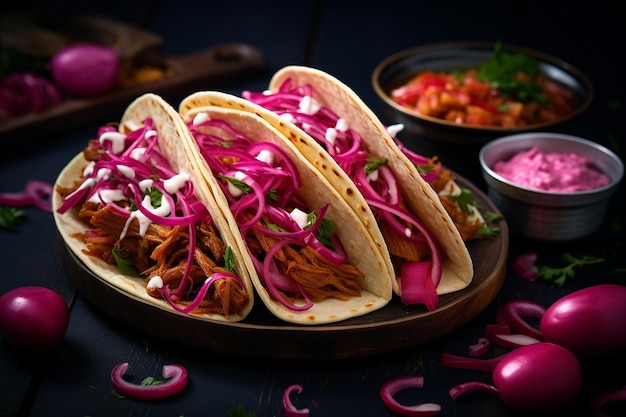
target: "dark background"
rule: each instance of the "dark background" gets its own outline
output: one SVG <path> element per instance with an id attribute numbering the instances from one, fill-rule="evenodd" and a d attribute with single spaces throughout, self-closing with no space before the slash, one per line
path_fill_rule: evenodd
<path id="1" fill-rule="evenodd" d="M 59 291 L 73 307 L 70 325 L 63 347 L 47 355 L 32 355 L 0 342 L 0 416 L 225 416 L 230 408 L 239 404 L 260 416 L 282 416 L 281 392 L 290 383 L 302 383 L 306 391 L 298 397 L 297 405 L 311 408 L 311 416 L 390 416 L 378 398 L 378 388 L 391 377 L 412 373 L 425 374 L 426 388 L 401 397 L 409 404 L 426 401 L 442 402 L 445 416 L 523 416 L 528 414 L 509 410 L 494 396 L 477 395 L 456 403 L 447 397 L 447 390 L 455 384 L 476 379 L 489 380 L 489 376 L 477 372 L 446 369 L 438 365 L 441 352 L 463 354 L 505 301 L 524 297 L 548 304 L 576 289 L 604 282 L 625 283 L 625 269 L 623 237 L 624 211 L 619 204 L 624 198 L 623 185 L 599 232 L 582 241 L 551 245 L 512 236 L 507 265 L 517 255 L 536 249 L 543 263 L 557 263 L 562 252 L 606 257 L 607 262 L 582 270 L 561 289 L 522 280 L 508 268 L 504 287 L 487 310 L 457 332 L 420 347 L 383 356 L 332 362 L 280 362 L 226 358 L 207 352 L 190 351 L 150 338 L 116 321 L 91 306 L 75 290 L 59 260 L 54 223 L 49 214 L 27 207 L 27 221 L 11 232 L 0 230 L 0 294 L 20 285 L 43 285 Z M 377 62 L 400 50 L 434 42 L 475 40 L 498 41 L 528 47 L 559 57 L 584 72 L 595 86 L 595 98 L 590 108 L 571 128 L 575 134 L 607 145 L 624 158 L 624 77 L 621 65 L 624 49 L 624 15 L 617 7 L 617 2 L 523 1 L 518 2 L 388 1 L 371 3 L 346 1 L 234 1 L 210 2 L 164 1 L 56 2 L 2 2 L 1 15 L 18 10 L 56 15 L 67 13 L 98 13 L 134 24 L 162 36 L 166 55 L 182 56 L 225 43 L 240 42 L 260 48 L 265 58 L 265 70 L 245 81 L 222 85 L 218 88 L 239 95 L 243 89 L 263 90 L 276 70 L 288 64 L 305 64 L 325 70 L 347 83 L 377 112 L 378 105 L 370 80 Z M 100 123 L 112 120 L 103 114 L 102 120 L 87 122 L 66 131 L 45 133 L 18 150 L 0 151 L 0 191 L 17 191 L 31 178 L 53 182 L 62 168 L 79 152 Z M 158 375 L 162 364 L 182 362 L 194 374 L 190 385 L 182 395 L 151 404 L 116 398 L 112 393 L 108 376 L 113 366 L 123 360 L 135 364 L 137 375 Z M 624 354 L 585 363 L 585 371 L 589 378 L 577 403 L 555 414 L 575 416 L 590 415 L 586 402 L 596 393 L 625 386 Z M 532 415 L 554 415 L 550 412 Z"/>

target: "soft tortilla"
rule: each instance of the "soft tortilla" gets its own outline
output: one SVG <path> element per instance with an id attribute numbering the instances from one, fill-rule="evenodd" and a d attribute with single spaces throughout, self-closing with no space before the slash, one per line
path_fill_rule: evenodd
<path id="1" fill-rule="evenodd" d="M 189 158 L 187 146 L 192 139 L 184 140 L 190 134 L 177 112 L 159 96 L 150 93 L 137 98 L 126 110 L 122 118 L 119 130 L 124 133 L 140 125 L 144 119 L 151 117 L 159 134 L 159 146 L 163 154 L 167 156 L 174 171 L 188 173 L 194 184 L 195 194 L 200 201 L 204 202 L 225 244 L 232 247 L 236 260 L 234 273 L 245 283 L 249 299 L 246 307 L 241 316 L 232 315 L 227 318 L 219 314 L 192 314 L 196 317 L 210 320 L 234 322 L 243 320 L 253 308 L 254 293 L 248 268 L 242 261 L 246 258 L 240 253 L 240 246 L 227 221 L 219 209 L 205 180 L 198 180 L 200 170 L 194 162 L 195 158 Z M 70 210 L 62 215 L 56 211 L 63 202 L 59 193 L 54 193 L 52 198 L 54 218 L 58 229 L 68 248 L 96 275 L 106 282 L 142 300 L 177 314 L 183 314 L 177 312 L 164 300 L 147 295 L 144 279 L 121 274 L 116 265 L 109 264 L 98 258 L 86 255 L 83 251 L 85 247 L 84 243 L 71 235 L 84 232 L 87 226 L 77 217 L 76 210 Z M 79 178 L 87 162 L 80 152 L 59 174 L 55 186 L 69 187 Z"/>
<path id="2" fill-rule="evenodd" d="M 437 194 L 421 176 L 416 168 L 402 152 L 379 119 L 352 89 L 334 77 L 320 70 L 302 66 L 287 66 L 275 73 L 270 82 L 269 91 L 276 92 L 287 79 L 291 79 L 295 86 L 308 84 L 313 87 L 314 99 L 337 114 L 361 135 L 364 146 L 369 153 L 379 158 L 388 158 L 390 166 L 400 181 L 403 194 L 409 210 L 421 220 L 435 236 L 441 246 L 444 265 L 442 278 L 437 290 L 438 294 L 444 294 L 461 290 L 469 285 L 474 275 L 473 264 L 468 250 L 456 226 L 442 204 Z M 308 150 L 311 146 L 302 146 L 301 150 L 307 159 L 316 159 L 316 155 Z M 394 280 L 394 292 L 401 294 L 400 280 Z M 346 185 L 334 183 L 343 189 Z M 328 176 L 329 172 L 322 172 Z"/>
<path id="3" fill-rule="evenodd" d="M 389 276 L 390 271 L 376 244 L 367 230 L 337 190 L 301 155 L 296 147 L 282 134 L 262 118 L 251 112 L 243 112 L 240 108 L 227 106 L 213 106 L 211 100 L 196 102 L 191 98 L 184 101 L 180 108 L 181 115 L 186 122 L 190 122 L 198 113 L 207 113 L 211 119 L 222 119 L 254 141 L 270 141 L 280 146 L 298 167 L 303 186 L 299 192 L 311 210 L 316 210 L 330 202 L 330 207 L 326 215 L 337 224 L 337 233 L 348 254 L 348 262 L 360 269 L 365 276 L 362 282 L 363 291 L 360 297 L 353 297 L 346 301 L 327 299 L 314 304 L 311 309 L 301 312 L 291 310 L 272 298 L 261 282 L 257 274 L 251 273 L 253 283 L 260 297 L 270 312 L 282 320 L 293 323 L 309 325 L 331 323 L 366 314 L 385 306 L 392 297 L 393 291 Z M 197 164 L 203 164 L 207 179 L 213 178 L 210 168 L 197 148 L 192 154 L 198 156 Z M 215 197 L 219 205 L 225 209 L 225 216 L 231 216 L 226 198 L 220 189 Z M 223 93 L 207 92 L 207 96 L 215 96 L 217 100 L 241 100 Z M 240 231 L 232 220 L 237 233 Z M 242 237 L 241 243 L 246 245 Z"/>

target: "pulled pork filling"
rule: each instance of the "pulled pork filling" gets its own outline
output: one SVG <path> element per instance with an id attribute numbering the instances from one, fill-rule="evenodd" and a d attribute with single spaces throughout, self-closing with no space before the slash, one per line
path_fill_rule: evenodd
<path id="1" fill-rule="evenodd" d="M 83 197 L 74 207 L 79 218 L 91 227 L 84 232 L 73 236 L 85 243 L 84 253 L 119 267 L 123 274 L 141 276 L 146 284 L 146 293 L 155 298 L 164 298 L 179 311 L 220 314 L 224 316 L 241 315 L 249 301 L 248 295 L 240 280 L 225 268 L 227 249 L 207 210 L 195 224 L 163 225 L 153 222 L 144 225 L 135 217 L 129 221 L 130 213 L 137 208 L 131 200 L 126 198 L 106 203 Z M 82 152 L 87 161 L 100 162 L 105 156 L 95 139 Z M 87 177 L 82 177 L 71 187 L 57 187 L 56 191 L 65 199 L 80 189 Z M 129 181 L 125 176 L 111 171 L 106 180 L 122 183 Z M 234 279 L 215 279 L 207 289 L 208 278 L 215 274 L 219 276 L 230 276 Z M 162 285 L 152 286 L 148 283 L 155 277 L 161 278 Z M 194 243 L 190 245 L 190 227 L 194 228 Z M 175 193 L 172 201 L 183 198 L 182 193 Z M 201 291 L 206 291 L 201 300 L 196 298 Z M 191 247 L 193 251 L 193 257 L 188 253 Z M 189 258 L 194 262 L 188 267 Z"/>
<path id="2" fill-rule="evenodd" d="M 321 236 L 322 223 L 327 225 L 333 222 L 324 218 L 325 208 L 316 213 L 310 213 L 298 193 L 301 188 L 299 173 L 287 154 L 277 145 L 265 141 L 255 142 L 224 120 L 211 118 L 202 112 L 188 125 L 214 175 L 218 180 L 245 241 L 261 282 L 274 300 L 293 310 L 307 310 L 314 303 L 330 298 L 344 300 L 361 295 L 363 274 L 357 267 L 349 263 L 341 243 L 334 233 L 334 225 L 330 227 L 333 231 L 329 235 Z M 314 215 L 316 221 L 302 223 L 295 219 L 301 216 Z"/>
<path id="3" fill-rule="evenodd" d="M 363 276 L 362 272 L 352 265 L 348 264 L 334 264 L 306 245 L 285 245 L 274 255 L 278 269 L 281 275 L 293 280 L 314 303 L 330 297 L 342 300 L 360 296 L 361 290 L 360 280 Z M 263 260 L 280 239 L 265 234 L 255 229 L 250 229 L 246 235 L 247 245 L 251 253 L 259 260 Z M 280 291 L 285 298 L 293 302 L 300 297 L 299 293 L 284 289 Z"/>

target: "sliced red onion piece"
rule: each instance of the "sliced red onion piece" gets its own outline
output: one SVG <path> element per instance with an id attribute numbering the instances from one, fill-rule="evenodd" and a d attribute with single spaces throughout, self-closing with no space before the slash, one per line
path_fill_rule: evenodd
<path id="1" fill-rule="evenodd" d="M 410 375 L 397 377 L 384 383 L 380 390 L 380 396 L 386 408 L 396 414 L 409 417 L 425 417 L 438 415 L 441 411 L 441 405 L 434 403 L 424 403 L 413 405 L 405 405 L 401 404 L 395 399 L 394 395 L 402 390 L 410 388 L 422 388 L 424 384 L 424 377 L 420 375 Z"/>
<path id="2" fill-rule="evenodd" d="M 175 364 L 168 365 L 164 365 L 162 371 L 163 377 L 167 380 L 162 383 L 151 385 L 142 385 L 132 383 L 124 379 L 124 377 L 129 366 L 128 362 L 118 364 L 114 367 L 111 373 L 111 381 L 114 388 L 120 394 L 132 399 L 141 400 L 153 400 L 168 397 L 176 394 L 183 390 L 186 386 L 188 381 L 188 375 L 186 370 L 183 366 Z"/>
<path id="3" fill-rule="evenodd" d="M 51 196 L 53 188 L 52 185 L 46 182 L 38 180 L 31 180 L 26 183 L 24 191 L 12 193 L 4 193 L 0 194 L 0 206 L 19 207 L 33 205 L 42 210 L 52 212 L 52 207 L 49 197 Z"/>
<path id="4" fill-rule="evenodd" d="M 514 331 L 542 341 L 544 340 L 542 333 L 536 328 L 530 325 L 524 318 L 533 318 L 540 319 L 545 313 L 546 307 L 536 302 L 528 300 L 511 300 L 501 307 L 498 312 L 502 320 Z"/>
<path id="5" fill-rule="evenodd" d="M 594 417 L 617 417 L 617 415 L 607 414 L 604 410 L 609 404 L 616 403 L 626 403 L 626 385 L 620 389 L 615 390 L 602 393 L 596 395 L 591 399 L 590 404 L 591 410 Z"/>
<path id="6" fill-rule="evenodd" d="M 237 277 L 229 273 L 223 272 L 225 273 L 215 273 L 205 280 L 205 281 L 191 303 L 186 306 L 181 306 L 175 301 L 179 299 L 181 293 L 180 288 L 186 285 L 181 283 L 178 290 L 174 296 L 167 285 L 160 289 L 166 301 L 177 311 L 188 314 L 194 311 L 200 304 L 206 295 L 207 292 L 211 285 L 218 280 L 223 279 L 227 279 L 234 280 L 245 292 L 246 289 L 241 280 Z"/>
<path id="7" fill-rule="evenodd" d="M 507 348 L 515 348 L 535 343 L 540 343 L 541 340 L 522 334 L 517 333 L 515 334 L 494 334 L 491 339 L 493 343 L 499 346 Z"/>
<path id="8" fill-rule="evenodd" d="M 403 262 L 401 269 L 401 300 L 404 305 L 424 304 L 430 312 L 435 310 L 437 306 L 439 298 L 432 278 L 429 272 L 431 266 L 431 262 Z"/>
<path id="9" fill-rule="evenodd" d="M 304 408 L 300 409 L 296 407 L 293 403 L 291 399 L 291 394 L 296 391 L 299 395 L 303 391 L 303 387 L 298 384 L 294 384 L 287 387 L 283 392 L 282 400 L 283 408 L 287 417 L 305 417 L 309 416 L 309 408 Z"/>
<path id="10" fill-rule="evenodd" d="M 475 370 L 491 372 L 505 355 L 487 359 L 482 359 L 471 357 L 465 357 L 451 354 L 443 352 L 441 356 L 441 362 L 442 366 L 454 368 Z"/>
<path id="11" fill-rule="evenodd" d="M 536 262 L 539 255 L 535 252 L 530 252 L 528 253 L 520 254 L 513 259 L 512 266 L 513 270 L 521 277 L 530 281 L 535 281 L 538 276 L 537 268 L 536 267 Z"/>
<path id="12" fill-rule="evenodd" d="M 510 334 L 510 329 L 508 325 L 502 324 L 486 324 L 484 332 L 484 336 L 491 340 L 491 339 L 494 335 L 501 334 Z"/>
<path id="13" fill-rule="evenodd" d="M 488 392 L 495 395 L 501 399 L 501 395 L 499 390 L 495 387 L 486 383 L 475 381 L 470 381 L 472 382 L 463 383 L 453 387 L 449 390 L 449 394 L 452 399 L 455 400 L 461 395 L 469 391 L 483 391 Z"/>
<path id="14" fill-rule="evenodd" d="M 490 342 L 489 338 L 485 337 L 480 337 L 475 345 L 469 345 L 469 356 L 477 358 L 485 355 L 489 350 L 490 346 Z"/>

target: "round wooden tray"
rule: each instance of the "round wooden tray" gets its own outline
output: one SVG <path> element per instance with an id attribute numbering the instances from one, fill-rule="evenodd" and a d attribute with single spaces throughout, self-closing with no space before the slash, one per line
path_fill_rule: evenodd
<path id="1" fill-rule="evenodd" d="M 437 308 L 430 313 L 422 306 L 404 306 L 396 296 L 386 307 L 368 314 L 330 325 L 300 326 L 280 321 L 270 314 L 257 298 L 254 309 L 244 321 L 236 323 L 217 322 L 179 313 L 147 302 L 106 282 L 94 274 L 73 254 L 59 234 L 62 260 L 76 288 L 93 305 L 142 333 L 190 347 L 203 349 L 230 356 L 281 359 L 338 359 L 366 356 L 413 347 L 452 332 L 471 320 L 487 307 L 501 288 L 505 275 L 509 236 L 507 222 L 501 221 L 494 225 L 501 229 L 499 235 L 478 241 L 469 242 L 468 247 L 474 264 L 475 274 L 471 284 L 461 291 L 441 296 Z M 463 178 L 458 177 L 459 185 L 471 190 L 477 202 L 488 211 L 500 212 L 481 190 Z"/>

